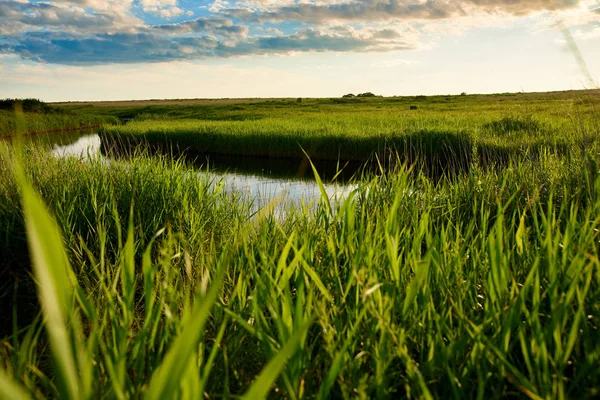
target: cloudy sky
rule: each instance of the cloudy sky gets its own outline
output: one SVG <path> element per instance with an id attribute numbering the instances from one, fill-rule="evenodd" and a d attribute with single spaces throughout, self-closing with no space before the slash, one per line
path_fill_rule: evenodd
<path id="1" fill-rule="evenodd" d="M 167 98 L 273 97 L 326 97 L 366 91 L 387 95 L 478 93 L 580 89 L 594 85 L 600 74 L 600 0 L 242 0 L 0 0 L 0 97 L 36 97 L 47 101 Z"/>

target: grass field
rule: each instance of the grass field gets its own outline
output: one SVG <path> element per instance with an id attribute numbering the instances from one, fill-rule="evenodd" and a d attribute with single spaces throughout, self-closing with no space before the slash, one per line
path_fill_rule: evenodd
<path id="1" fill-rule="evenodd" d="M 210 131 L 216 147 L 249 153 L 272 142 L 273 156 L 292 156 L 292 145 L 312 136 L 335 141 L 336 154 L 368 156 L 386 139 L 411 138 L 417 165 L 393 164 L 386 173 L 365 177 L 350 196 L 335 202 L 323 196 L 316 210 L 291 209 L 285 219 L 275 218 L 268 208 L 253 216 L 244 200 L 227 196 L 182 161 L 141 151 L 123 161 L 56 159 L 35 147 L 15 148 L 0 142 L 0 226 L 2 237 L 3 326 L 10 326 L 0 348 L 0 396 L 87 398 L 174 397 L 277 398 L 593 398 L 600 395 L 600 193 L 597 97 L 594 92 L 567 94 L 382 99 L 339 104 L 331 100 L 280 100 L 256 104 L 178 105 L 104 105 L 103 114 L 137 119 L 123 126 L 105 127 L 105 135 L 127 134 L 152 139 L 151 133 L 201 144 Z M 452 143 L 464 143 L 463 172 L 430 179 L 431 164 L 443 162 L 443 168 L 461 167 L 446 155 L 457 153 Z M 389 146 L 388 157 L 407 158 L 401 146 Z M 483 168 L 481 157 L 488 157 L 486 163 L 503 162 L 498 168 Z M 98 105 L 76 105 L 86 112 Z M 255 117 L 235 120 L 234 114 Z"/>
<path id="2" fill-rule="evenodd" d="M 598 131 L 597 112 L 600 97 L 597 91 L 588 91 L 569 97 L 567 93 L 502 95 L 494 96 L 453 96 L 358 99 L 319 99 L 267 101 L 254 103 L 207 105 L 196 104 L 172 106 L 162 103 L 153 106 L 152 101 L 142 108 L 123 108 L 120 113 L 134 119 L 126 125 L 105 127 L 104 136 L 126 138 L 125 142 L 145 142 L 182 148 L 193 154 L 219 154 L 290 158 L 303 158 L 305 150 L 313 160 L 366 160 L 377 154 L 381 160 L 400 153 L 403 162 L 413 163 L 419 160 L 427 167 L 450 166 L 455 169 L 464 168 L 472 163 L 475 147 L 479 157 L 485 164 L 506 162 L 511 155 L 536 154 L 542 148 L 564 149 L 585 146 Z"/>

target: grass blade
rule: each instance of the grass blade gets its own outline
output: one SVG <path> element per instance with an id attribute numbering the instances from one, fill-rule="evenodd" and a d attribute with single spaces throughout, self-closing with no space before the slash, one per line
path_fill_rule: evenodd
<path id="1" fill-rule="evenodd" d="M 283 370 L 288 360 L 298 351 L 301 340 L 311 323 L 309 322 L 301 327 L 287 342 L 276 355 L 261 372 L 256 380 L 252 385 L 248 391 L 244 394 L 243 399 L 250 400 L 263 399 L 267 397 L 274 383 Z"/>
<path id="2" fill-rule="evenodd" d="M 325 204 L 326 210 L 327 208 L 328 215 L 331 215 L 332 208 L 329 197 L 322 181 L 315 166 L 310 158 L 304 149 L 302 150 L 306 157 L 309 161 L 316 181 L 320 192 Z"/>
<path id="3" fill-rule="evenodd" d="M 61 394 L 65 398 L 77 399 L 81 397 L 81 387 L 76 371 L 78 371 L 74 350 L 78 347 L 76 342 L 67 327 L 69 317 L 74 318 L 70 311 L 74 304 L 73 299 L 73 288 L 71 284 L 71 271 L 62 240 L 62 236 L 56 223 L 51 216 L 45 205 L 27 180 L 18 162 L 15 166 L 16 176 L 21 189 L 21 195 L 29 249 L 31 254 L 33 267 L 38 286 L 38 295 L 42 308 L 53 357 L 56 364 L 57 373 Z"/>
<path id="4" fill-rule="evenodd" d="M 363 308 L 357 320 L 344 343 L 341 350 L 337 352 L 330 369 L 318 392 L 317 399 L 327 399 L 332 388 L 339 374 L 343 367 L 344 356 L 347 352 L 349 347 L 353 341 L 357 332 L 357 330 L 366 314 L 366 308 Z"/>
<path id="5" fill-rule="evenodd" d="M 191 357 L 196 354 L 195 350 L 204 330 L 205 323 L 208 319 L 212 307 L 216 301 L 221 288 L 221 284 L 224 277 L 224 269 L 221 269 L 216 276 L 208 293 L 203 297 L 196 300 L 193 310 L 182 330 L 180 334 L 175 340 L 160 366 L 154 373 L 152 377 L 147 391 L 146 398 L 151 399 L 164 399 L 177 397 L 181 382 L 188 368 Z"/>

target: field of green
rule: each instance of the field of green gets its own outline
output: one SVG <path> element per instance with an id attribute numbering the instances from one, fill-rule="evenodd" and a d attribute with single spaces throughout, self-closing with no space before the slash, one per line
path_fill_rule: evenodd
<path id="1" fill-rule="evenodd" d="M 430 168 L 450 165 L 457 169 L 471 165 L 476 148 L 478 156 L 485 164 L 506 162 L 512 155 L 537 154 L 542 147 L 559 151 L 587 145 L 598 127 L 596 117 L 600 96 L 598 90 L 578 93 L 524 94 L 485 96 L 450 96 L 355 99 L 310 99 L 269 101 L 244 104 L 168 106 L 150 104 L 144 108 L 128 109 L 132 122 L 104 128 L 103 136 L 122 139 L 126 143 L 145 142 L 184 149 L 193 154 L 219 154 L 289 158 L 303 158 L 305 150 L 313 160 L 367 160 L 376 154 L 381 160 L 399 154 L 404 162 L 413 163 L 419 161 Z"/>
<path id="2" fill-rule="evenodd" d="M 183 160 L 152 153 L 147 147 L 128 158 L 80 160 L 76 158 L 56 158 L 32 144 L 15 147 L 0 141 L 0 265 L 2 332 L 0 342 L 0 397 L 13 398 L 290 398 L 532 398 L 594 398 L 600 396 L 600 98 L 594 91 L 573 93 L 371 99 L 360 102 L 324 99 L 282 100 L 213 104 L 67 104 L 79 112 L 135 119 L 124 125 L 106 125 L 102 133 L 126 142 L 121 134 L 152 143 L 165 139 L 206 152 L 299 157 L 299 143 L 311 156 L 368 159 L 374 152 L 397 161 L 381 173 L 362 177 L 349 197 L 335 201 L 324 194 L 315 209 L 290 209 L 283 219 L 271 213 L 276 201 L 255 214 L 245 199 L 229 195 Z M 431 180 L 430 170 L 436 168 L 442 172 Z"/>

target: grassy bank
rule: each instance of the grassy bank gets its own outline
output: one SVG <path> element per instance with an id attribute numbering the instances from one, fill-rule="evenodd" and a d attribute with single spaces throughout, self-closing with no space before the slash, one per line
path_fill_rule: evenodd
<path id="1" fill-rule="evenodd" d="M 34 396 L 111 398 L 156 397 L 236 396 L 301 398 L 412 397 L 496 398 L 514 396 L 537 398 L 589 398 L 599 395 L 600 330 L 600 271 L 599 250 L 600 180 L 593 142 L 586 152 L 574 151 L 566 155 L 544 147 L 535 160 L 514 157 L 504 169 L 484 171 L 475 165 L 463 176 L 434 183 L 421 173 L 417 178 L 402 169 L 366 182 L 349 197 L 336 205 L 324 199 L 314 213 L 291 212 L 283 222 L 263 214 L 250 219 L 245 206 L 206 190 L 184 166 L 137 156 L 130 166 L 53 159 L 34 151 L 27 151 L 23 164 L 32 186 L 12 178 L 11 150 L 3 150 L 1 206 L 5 246 L 24 246 L 26 231 L 46 318 L 6 338 L 2 347 L 0 387 L 4 394 L 23 391 Z M 57 228 L 40 207 L 35 192 L 47 204 Z"/>
<path id="2" fill-rule="evenodd" d="M 304 158 L 302 148 L 315 160 L 366 160 L 376 154 L 382 159 L 399 153 L 403 162 L 413 163 L 419 160 L 427 167 L 445 167 L 449 169 L 464 169 L 472 163 L 475 153 L 484 164 L 506 163 L 511 156 L 537 156 L 541 147 L 565 152 L 574 147 L 586 148 L 598 131 L 597 118 L 599 99 L 593 91 L 580 98 L 523 95 L 487 97 L 472 96 L 356 99 L 313 99 L 298 101 L 274 101 L 251 104 L 241 103 L 237 105 L 182 105 L 177 113 L 166 105 L 149 105 L 144 109 L 130 109 L 135 120 L 123 126 L 107 127 L 102 134 L 107 137 L 118 137 L 121 142 L 132 143 L 147 142 L 154 145 L 183 149 L 193 154 L 212 154 L 245 155 L 279 158 Z"/>
<path id="3" fill-rule="evenodd" d="M 136 231 L 142 241 L 147 242 L 160 229 L 168 226 L 175 231 L 184 235 L 196 251 L 204 251 L 205 241 L 222 237 L 240 210 L 232 199 L 211 191 L 208 178 L 202 178 L 185 170 L 182 164 L 164 159 L 154 159 L 147 156 L 133 159 L 126 163 L 113 161 L 109 168 L 101 158 L 85 164 L 74 158 L 58 159 L 48 155 L 42 146 L 30 146 L 25 150 L 28 175 L 34 185 L 43 195 L 65 234 L 64 240 L 78 264 L 85 264 L 86 252 L 80 243 L 85 243 L 85 248 L 97 254 L 105 244 L 110 253 L 119 245 L 121 224 L 130 220 L 130 214 L 137 222 Z M 0 253 L 0 275 L 7 286 L 2 296 L 2 333 L 6 334 L 10 329 L 13 277 L 23 281 L 29 271 L 30 260 L 27 249 L 24 218 L 20 208 L 16 183 L 11 174 L 11 150 L 8 144 L 0 142 L 0 241 L 2 249 Z M 20 290 L 26 298 L 31 288 L 24 285 Z M 24 312 L 20 315 L 23 321 L 32 316 Z"/>
<path id="4" fill-rule="evenodd" d="M 7 137 L 13 135 L 18 131 L 25 134 L 47 133 L 90 128 L 96 128 L 106 123 L 114 123 L 118 122 L 118 118 L 111 116 L 77 112 L 69 109 L 52 107 L 47 104 L 34 99 L 27 99 L 23 100 L 15 99 L 0 100 L 0 137 Z"/>

